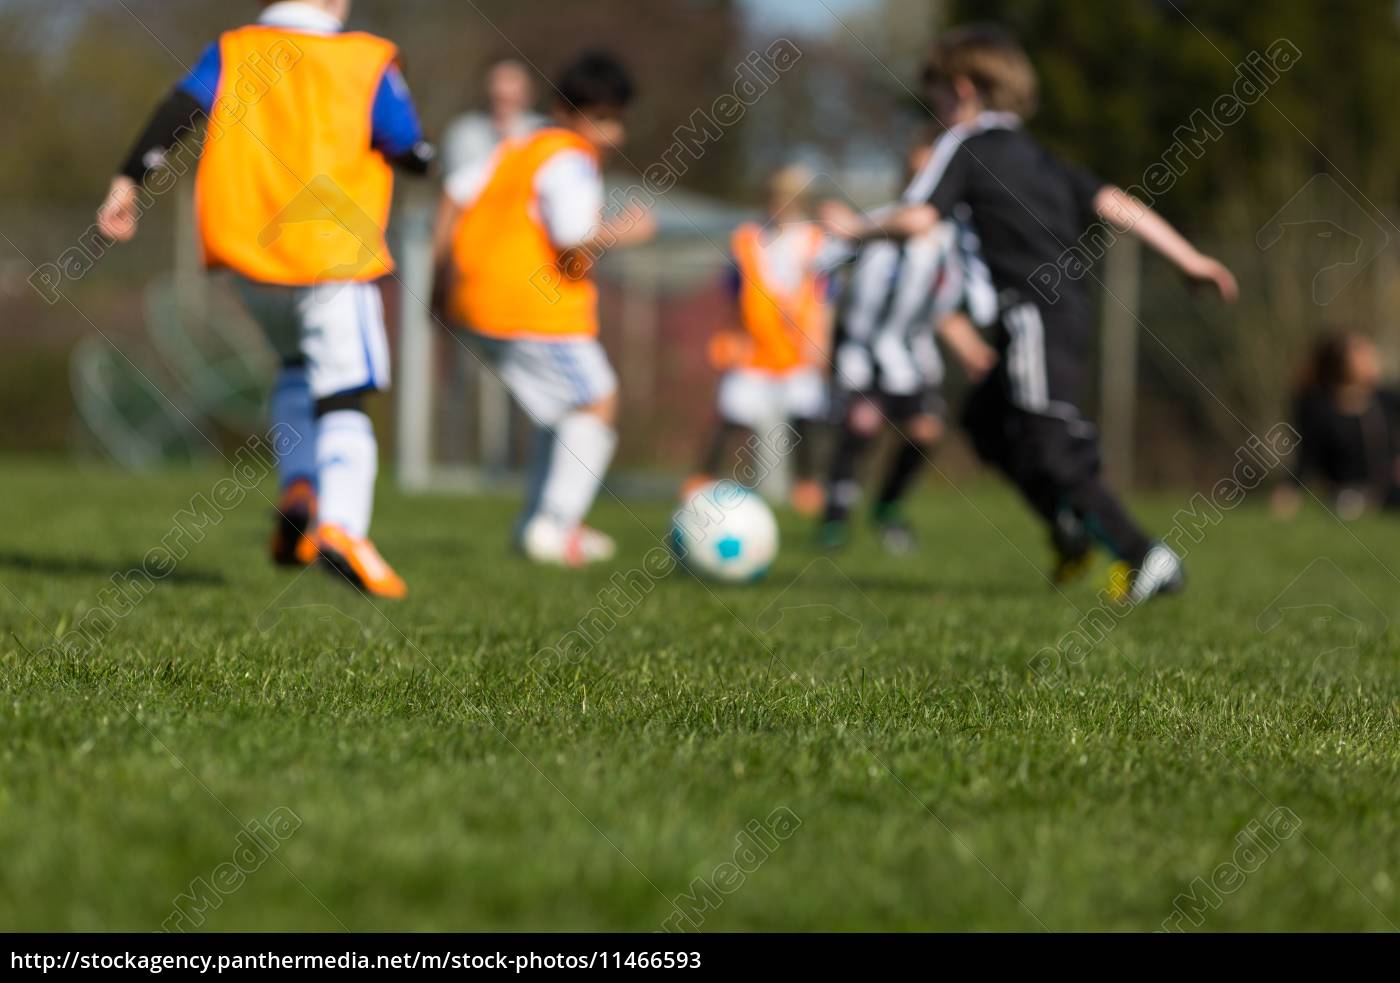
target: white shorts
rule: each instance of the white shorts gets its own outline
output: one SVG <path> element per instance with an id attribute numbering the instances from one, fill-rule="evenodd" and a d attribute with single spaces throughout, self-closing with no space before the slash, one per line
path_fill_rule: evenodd
<path id="1" fill-rule="evenodd" d="M 603 400 L 617 391 L 618 380 L 602 345 L 593 337 L 566 338 L 550 341 L 527 339 L 500 339 L 467 332 L 472 348 L 491 365 L 509 392 L 536 424 L 551 428 L 570 413 Z"/>
<path id="2" fill-rule="evenodd" d="M 895 396 L 912 396 L 941 386 L 945 376 L 943 361 L 932 332 L 924 331 L 909 340 L 885 334 L 876 338 L 873 346 L 851 341 L 838 345 L 835 363 L 835 385 L 845 393 L 880 394 Z"/>
<path id="3" fill-rule="evenodd" d="M 725 373 L 720 380 L 718 395 L 719 414 L 725 422 L 757 430 L 775 423 L 796 419 L 816 419 L 826 414 L 828 405 L 827 389 L 824 379 L 816 369 L 801 368 L 780 375 L 753 370 L 736 370 Z"/>
<path id="4" fill-rule="evenodd" d="M 349 393 L 389 389 L 390 383 L 390 362 L 382 297 L 377 283 L 333 282 L 307 287 L 290 287 L 257 283 L 240 277 L 236 283 L 245 306 L 284 362 L 298 360 L 305 364 L 312 398 L 318 400 Z"/>

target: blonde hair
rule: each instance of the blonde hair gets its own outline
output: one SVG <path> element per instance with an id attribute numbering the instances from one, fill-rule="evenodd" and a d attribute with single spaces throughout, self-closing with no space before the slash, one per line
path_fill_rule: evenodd
<path id="1" fill-rule="evenodd" d="M 777 169 L 769 175 L 766 185 L 769 208 L 804 215 L 809 212 L 811 203 L 811 186 L 816 177 L 810 169 L 800 164 L 788 164 Z"/>
<path id="2" fill-rule="evenodd" d="M 934 42 L 925 67 L 923 79 L 925 86 L 951 82 L 960 77 L 966 78 L 973 84 L 987 109 L 1014 113 L 1024 119 L 1033 115 L 1038 107 L 1039 88 L 1036 72 L 1025 51 L 1009 32 L 997 25 L 977 24 L 951 29 Z"/>
<path id="3" fill-rule="evenodd" d="M 767 189 L 770 196 L 790 199 L 806 196 L 815 176 L 809 168 L 801 164 L 794 163 L 781 166 L 768 176 Z"/>

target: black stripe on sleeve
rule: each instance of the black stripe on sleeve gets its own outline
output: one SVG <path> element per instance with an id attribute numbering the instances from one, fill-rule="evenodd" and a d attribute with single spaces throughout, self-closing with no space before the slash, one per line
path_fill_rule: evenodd
<path id="1" fill-rule="evenodd" d="M 195 133 L 207 117 L 204 110 L 194 96 L 176 87 L 157 108 L 121 166 L 120 173 L 138 183 L 142 183 L 151 171 L 163 165 L 173 148 L 184 139 Z"/>

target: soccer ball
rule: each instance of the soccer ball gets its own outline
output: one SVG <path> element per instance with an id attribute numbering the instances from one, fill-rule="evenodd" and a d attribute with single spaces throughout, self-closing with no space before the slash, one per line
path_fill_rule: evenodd
<path id="1" fill-rule="evenodd" d="M 671 532 L 672 549 L 689 570 L 701 577 L 728 583 L 754 582 L 765 574 L 776 557 L 779 541 L 777 522 L 771 510 L 757 494 L 732 481 L 720 481 L 703 486 L 689 495 L 674 515 Z"/>

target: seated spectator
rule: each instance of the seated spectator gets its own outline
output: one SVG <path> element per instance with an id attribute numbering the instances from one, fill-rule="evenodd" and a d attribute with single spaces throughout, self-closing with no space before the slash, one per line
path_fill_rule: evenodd
<path id="1" fill-rule="evenodd" d="M 1273 502 L 1275 514 L 1285 519 L 1297 512 L 1305 485 L 1315 485 L 1342 519 L 1353 520 L 1373 508 L 1400 509 L 1400 394 L 1381 386 L 1381 365 L 1375 343 L 1356 333 L 1337 332 L 1318 340 L 1308 360 L 1294 399 L 1294 425 L 1302 438 L 1290 482 L 1276 489 Z"/>

